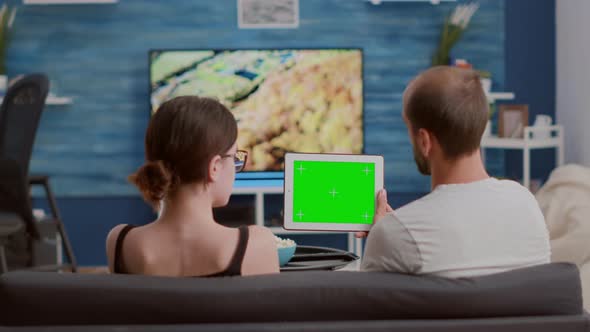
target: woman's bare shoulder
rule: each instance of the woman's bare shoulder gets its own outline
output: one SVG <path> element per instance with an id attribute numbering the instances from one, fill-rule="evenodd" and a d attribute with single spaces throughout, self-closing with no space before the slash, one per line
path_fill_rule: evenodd
<path id="1" fill-rule="evenodd" d="M 270 229 L 269 228 L 257 225 L 249 225 L 248 227 L 250 235 L 264 237 L 268 237 L 274 239 L 274 235 Z"/>
<path id="2" fill-rule="evenodd" d="M 120 233 L 128 224 L 119 224 L 110 230 L 107 236 L 106 241 L 106 249 L 109 268 L 112 274 L 114 270 L 114 259 L 116 247 L 116 243 Z"/>
<path id="3" fill-rule="evenodd" d="M 279 273 L 278 260 L 278 254 L 274 235 L 268 228 L 260 226 L 254 225 L 248 227 L 250 235 L 247 249 L 243 264 L 242 271 L 243 275 L 275 273 Z"/>
<path id="4" fill-rule="evenodd" d="M 266 250 L 270 249 L 275 250 L 276 248 L 276 243 L 275 236 L 269 228 L 257 225 L 253 225 L 249 227 L 250 238 L 254 240 L 253 245 L 259 248 Z"/>

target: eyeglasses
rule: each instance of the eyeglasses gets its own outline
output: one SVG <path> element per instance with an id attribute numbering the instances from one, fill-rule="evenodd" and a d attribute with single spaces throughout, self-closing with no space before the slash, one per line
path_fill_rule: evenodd
<path id="1" fill-rule="evenodd" d="M 242 171 L 245 167 L 247 160 L 248 152 L 244 150 L 237 150 L 235 154 L 231 155 L 221 155 L 222 158 L 227 158 L 232 157 L 234 158 L 235 172 L 237 173 Z"/>

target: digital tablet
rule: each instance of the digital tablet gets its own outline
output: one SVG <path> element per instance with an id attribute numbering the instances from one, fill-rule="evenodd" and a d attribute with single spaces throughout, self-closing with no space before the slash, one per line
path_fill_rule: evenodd
<path id="1" fill-rule="evenodd" d="M 383 188 L 383 157 L 374 155 L 322 154 L 286 153 L 285 158 L 284 206 L 284 221 L 283 228 L 290 230 L 368 231 L 372 225 L 376 206 L 376 198 L 378 191 Z"/>

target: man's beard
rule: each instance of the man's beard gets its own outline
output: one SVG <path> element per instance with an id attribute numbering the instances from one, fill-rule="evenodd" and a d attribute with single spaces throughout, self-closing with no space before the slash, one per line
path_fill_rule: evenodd
<path id="1" fill-rule="evenodd" d="M 416 165 L 420 173 L 424 175 L 431 175 L 431 171 L 429 162 L 428 161 L 421 153 L 416 146 L 417 145 L 413 145 L 413 152 Z"/>

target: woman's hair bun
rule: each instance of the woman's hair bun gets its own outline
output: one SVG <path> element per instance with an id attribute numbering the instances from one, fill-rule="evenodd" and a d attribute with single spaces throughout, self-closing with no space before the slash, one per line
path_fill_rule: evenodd
<path id="1" fill-rule="evenodd" d="M 138 169 L 135 173 L 130 175 L 128 179 L 132 183 L 137 186 L 146 201 L 156 208 L 158 207 L 160 202 L 166 195 L 170 191 L 173 184 L 173 176 L 170 171 L 160 159 L 156 161 L 148 161 Z"/>

